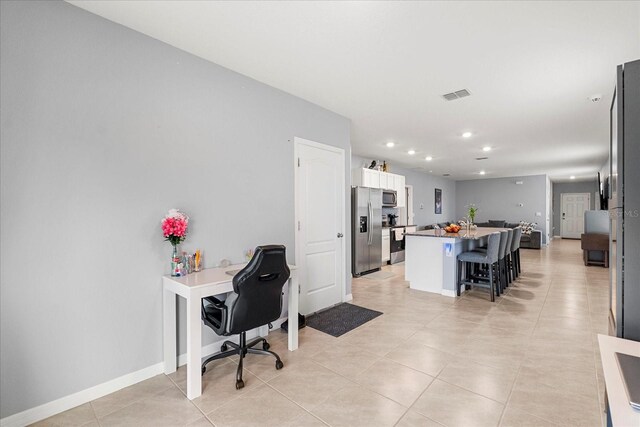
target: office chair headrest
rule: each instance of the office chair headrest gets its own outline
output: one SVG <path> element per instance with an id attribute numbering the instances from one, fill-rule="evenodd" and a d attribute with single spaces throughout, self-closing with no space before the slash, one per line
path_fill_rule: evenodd
<path id="1" fill-rule="evenodd" d="M 245 268 L 244 268 L 233 277 L 233 288 L 236 293 L 240 293 L 239 289 L 245 281 L 254 280 L 262 282 L 270 282 L 279 279 L 278 281 L 284 284 L 291 274 L 286 259 L 286 247 L 283 245 L 265 245 L 256 247 L 253 257 Z"/>

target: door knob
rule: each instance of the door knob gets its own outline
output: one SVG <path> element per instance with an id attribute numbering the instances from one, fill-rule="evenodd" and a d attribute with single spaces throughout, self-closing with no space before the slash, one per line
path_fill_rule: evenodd
<path id="1" fill-rule="evenodd" d="M 337 233 L 337 237 L 340 238 L 344 237 L 343 236 L 343 234 L 341 233 Z"/>

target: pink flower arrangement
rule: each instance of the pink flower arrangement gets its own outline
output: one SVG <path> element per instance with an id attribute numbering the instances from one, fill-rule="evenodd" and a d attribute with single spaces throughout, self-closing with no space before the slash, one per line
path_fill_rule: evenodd
<path id="1" fill-rule="evenodd" d="M 176 209 L 171 209 L 162 221 L 161 224 L 164 237 L 168 241 L 174 246 L 185 240 L 188 227 L 189 217 L 185 214 Z"/>

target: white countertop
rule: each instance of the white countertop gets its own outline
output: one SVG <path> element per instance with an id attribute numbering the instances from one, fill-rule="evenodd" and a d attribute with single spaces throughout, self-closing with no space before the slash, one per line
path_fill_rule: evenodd
<path id="1" fill-rule="evenodd" d="M 636 427 L 640 426 L 640 412 L 632 408 L 629 403 L 628 398 L 615 355 L 616 352 L 640 357 L 640 342 L 599 334 L 598 338 L 601 357 L 606 387 L 608 404 L 613 427 Z"/>

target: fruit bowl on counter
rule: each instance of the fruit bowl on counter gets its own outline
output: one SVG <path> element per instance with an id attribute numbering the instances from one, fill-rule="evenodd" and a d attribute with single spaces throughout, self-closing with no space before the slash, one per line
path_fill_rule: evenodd
<path id="1" fill-rule="evenodd" d="M 444 231 L 448 233 L 457 233 L 460 231 L 461 227 L 460 225 L 452 223 L 445 227 L 444 226 Z"/>

